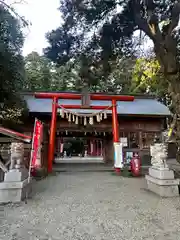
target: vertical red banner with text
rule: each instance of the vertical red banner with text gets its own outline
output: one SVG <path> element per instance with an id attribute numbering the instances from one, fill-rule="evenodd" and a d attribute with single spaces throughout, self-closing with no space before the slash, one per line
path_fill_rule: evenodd
<path id="1" fill-rule="evenodd" d="M 40 168 L 41 168 L 41 149 L 43 133 L 43 125 L 40 121 L 36 119 L 35 122 L 33 137 L 32 148 L 32 155 L 31 166 L 33 169 Z"/>

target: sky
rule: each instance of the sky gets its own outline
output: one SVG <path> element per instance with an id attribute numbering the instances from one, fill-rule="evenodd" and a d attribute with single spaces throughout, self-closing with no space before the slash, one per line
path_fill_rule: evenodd
<path id="1" fill-rule="evenodd" d="M 20 4 L 19 2 L 21 1 L 17 0 L 6 0 L 7 3 L 12 4 L 12 5 L 18 13 L 19 15 L 24 16 L 25 16 L 27 20 L 31 22 L 31 26 L 27 27 L 29 28 L 25 30 L 25 37 L 26 37 L 23 50 L 23 55 L 27 55 L 33 51 L 37 51 L 38 53 L 42 54 L 42 52 L 43 48 L 47 46 L 47 42 L 45 38 L 45 34 L 53 29 L 55 29 L 60 25 L 62 21 L 61 18 L 60 13 L 58 10 L 59 4 L 59 0 L 22 0 Z"/>

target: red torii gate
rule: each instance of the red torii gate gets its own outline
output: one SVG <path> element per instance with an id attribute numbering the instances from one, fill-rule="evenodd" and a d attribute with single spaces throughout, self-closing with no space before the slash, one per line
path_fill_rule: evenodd
<path id="1" fill-rule="evenodd" d="M 50 130 L 49 142 L 48 157 L 48 172 L 52 172 L 52 165 L 54 157 L 55 141 L 56 130 L 57 114 L 57 109 L 61 106 L 57 103 L 59 99 L 70 99 L 77 100 L 81 99 L 82 95 L 81 94 L 73 93 L 51 93 L 39 92 L 41 93 L 36 93 L 34 94 L 36 98 L 52 99 L 52 112 Z M 134 96 L 126 96 L 110 95 L 94 94 L 90 94 L 90 100 L 109 100 L 112 102 L 112 106 L 113 107 L 109 108 L 109 106 L 91 106 L 88 108 L 95 110 L 103 110 L 108 108 L 111 109 L 112 111 L 112 121 L 113 141 L 115 143 L 119 143 L 119 127 L 117 115 L 117 106 L 116 102 L 119 101 L 134 101 Z M 79 105 L 60 105 L 67 109 L 80 109 L 84 107 L 80 105 Z"/>

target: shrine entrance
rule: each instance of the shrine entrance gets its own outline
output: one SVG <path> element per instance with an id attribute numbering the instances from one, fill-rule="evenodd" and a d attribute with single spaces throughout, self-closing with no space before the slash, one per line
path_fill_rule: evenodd
<path id="1" fill-rule="evenodd" d="M 77 134 L 76 136 L 71 136 L 72 135 L 76 135 L 72 133 L 67 136 L 64 137 L 60 136 L 56 136 L 56 141 L 55 154 L 54 163 L 104 163 L 104 150 L 103 146 L 104 140 L 103 138 L 92 138 L 89 133 L 88 136 L 82 136 L 82 133 L 78 138 Z"/>
<path id="2" fill-rule="evenodd" d="M 81 124 L 85 122 L 79 120 L 79 122 L 82 122 L 77 125 L 73 121 L 73 116 L 71 116 L 72 122 L 68 122 L 66 116 L 63 120 L 58 113 L 56 134 L 55 143 L 55 151 L 54 162 L 55 164 L 64 163 L 107 163 L 106 145 L 108 140 L 112 139 L 112 133 L 108 127 L 109 132 L 100 124 L 96 123 L 94 117 L 94 124 L 92 125 L 89 124 L 89 119 L 85 119 L 88 125 Z M 106 125 L 110 120 L 109 118 L 102 122 Z M 101 127 L 102 129 L 98 128 Z"/>
<path id="3" fill-rule="evenodd" d="M 56 139 L 56 146 L 55 153 L 56 157 L 64 158 L 76 157 L 103 157 L 103 139 L 97 138 L 93 139 L 87 136 L 88 137 L 74 137 L 76 136 L 70 137 L 61 137 L 57 136 Z"/>
<path id="4" fill-rule="evenodd" d="M 35 97 L 37 98 L 52 99 L 52 114 L 51 119 L 49 140 L 48 159 L 48 173 L 52 172 L 52 166 L 54 158 L 55 146 L 56 130 L 58 109 L 59 109 L 59 113 L 62 118 L 66 117 L 65 118 L 69 121 L 73 121 L 75 124 L 79 124 L 82 120 L 85 125 L 89 124 L 93 125 L 94 117 L 99 123 L 103 119 L 103 115 L 105 119 L 108 111 L 112 111 L 112 128 L 114 148 L 114 164 L 115 170 L 119 172 L 122 166 L 122 147 L 119 141 L 119 128 L 117 114 L 117 101 L 134 101 L 134 96 L 105 95 L 101 94 L 88 94 L 82 95 L 84 94 L 70 93 L 46 93 L 40 92 L 42 93 L 35 93 Z M 83 104 L 79 105 L 70 105 L 66 104 L 66 105 L 61 104 L 61 99 L 65 99 L 67 100 L 71 99 L 73 100 L 77 100 L 81 99 Z M 91 100 L 95 100 L 110 101 L 110 105 L 104 106 L 100 105 L 92 106 L 90 103 Z M 81 109 L 93 110 L 91 114 L 85 114 L 79 113 Z"/>

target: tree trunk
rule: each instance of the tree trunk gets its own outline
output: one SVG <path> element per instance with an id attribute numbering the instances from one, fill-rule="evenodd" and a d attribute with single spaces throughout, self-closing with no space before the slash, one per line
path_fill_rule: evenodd
<path id="1" fill-rule="evenodd" d="M 83 108 L 89 108 L 90 106 L 90 98 L 89 91 L 89 87 L 87 82 L 83 82 L 85 83 L 82 85 L 82 100 L 81 98 L 82 102 L 81 103 Z"/>
<path id="2" fill-rule="evenodd" d="M 177 73 L 179 74 L 168 76 L 167 78 L 169 85 L 169 86 L 168 90 L 172 100 L 172 109 L 174 115 L 175 113 L 177 117 L 175 127 L 175 140 L 177 147 L 176 159 L 180 164 L 180 73 Z"/>

